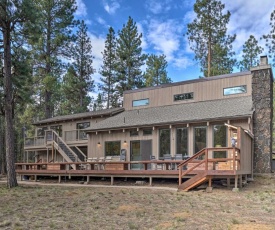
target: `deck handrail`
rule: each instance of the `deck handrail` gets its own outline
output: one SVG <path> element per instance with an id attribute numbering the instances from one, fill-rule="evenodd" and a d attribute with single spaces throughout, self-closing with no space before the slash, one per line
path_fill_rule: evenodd
<path id="1" fill-rule="evenodd" d="M 78 157 L 71 149 L 61 137 L 53 130 L 46 130 L 46 144 L 47 144 L 49 140 L 50 141 L 54 142 L 58 147 L 59 150 L 59 147 L 62 151 L 64 150 L 60 147 L 59 142 L 60 141 L 70 152 L 75 158 L 76 163 L 78 161 Z M 48 133 L 52 133 L 52 135 L 50 136 L 48 136 Z M 52 137 L 50 138 L 48 140 L 48 137 Z M 67 155 L 66 152 L 65 154 Z"/>
<path id="2" fill-rule="evenodd" d="M 240 149 L 236 147 L 217 147 L 219 148 L 214 147 L 210 147 L 208 148 L 204 148 L 198 152 L 188 159 L 183 161 L 178 165 L 179 173 L 179 186 L 182 182 L 182 177 L 188 174 L 198 167 L 202 164 L 205 163 L 205 171 L 209 171 L 208 166 L 208 162 L 219 162 L 233 160 L 233 170 L 235 174 L 236 172 L 236 161 L 240 162 L 240 158 L 236 158 L 236 150 L 239 154 L 240 153 Z M 224 151 L 227 150 L 232 150 L 233 152 L 233 158 L 223 158 L 209 159 L 208 152 L 211 151 Z M 188 169 L 183 171 L 183 166 L 187 165 L 188 163 L 192 163 L 195 159 L 205 154 L 206 155 L 204 159 L 197 162 L 196 161 L 197 164 Z"/>

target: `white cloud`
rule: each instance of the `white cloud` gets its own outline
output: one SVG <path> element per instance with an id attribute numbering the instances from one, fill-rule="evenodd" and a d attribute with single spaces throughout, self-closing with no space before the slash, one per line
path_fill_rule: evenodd
<path id="1" fill-rule="evenodd" d="M 94 79 L 96 84 L 100 83 L 100 79 L 101 75 L 98 72 L 101 67 L 101 66 L 103 63 L 103 58 L 102 53 L 104 49 L 105 43 L 105 38 L 99 36 L 93 35 L 95 34 L 88 33 L 89 36 L 91 40 L 92 46 L 92 55 L 94 56 L 93 63 L 93 67 L 96 71 L 97 72 L 93 75 L 93 79 Z"/>
<path id="2" fill-rule="evenodd" d="M 99 17 L 96 18 L 97 22 L 102 25 L 106 26 L 106 21 L 104 19 L 99 16 Z"/>
<path id="3" fill-rule="evenodd" d="M 141 37 L 142 44 L 141 42 L 141 47 L 143 50 L 147 48 L 148 46 L 145 36 L 143 27 L 141 23 L 136 23 L 137 29 L 139 34 L 142 33 L 142 39 Z"/>
<path id="4" fill-rule="evenodd" d="M 183 34 L 184 25 L 180 22 L 175 20 L 169 19 L 171 20 L 164 21 L 152 20 L 149 22 L 147 38 L 148 44 L 149 47 L 149 43 L 153 47 L 157 54 L 164 54 L 169 65 L 171 65 L 179 69 L 184 69 L 193 64 L 192 60 L 185 55 L 186 50 L 183 47 L 185 43 L 183 44 L 184 39 Z"/>
<path id="5" fill-rule="evenodd" d="M 86 16 L 87 14 L 87 8 L 83 1 L 84 0 L 76 0 L 77 9 L 75 13 L 76 16 Z"/>
<path id="6" fill-rule="evenodd" d="M 147 0 L 145 4 L 145 8 L 152 12 L 154 14 L 158 14 L 162 13 L 167 12 L 171 9 L 171 4 L 172 6 L 171 0 L 163 0 L 161 1 L 157 0 Z"/>
<path id="7" fill-rule="evenodd" d="M 172 64 L 172 65 L 178 69 L 185 69 L 189 67 L 190 66 L 194 65 L 194 62 L 189 58 L 182 53 L 183 54 L 178 54 L 176 58 L 174 60 Z"/>
<path id="8" fill-rule="evenodd" d="M 117 11 L 116 10 L 120 8 L 120 5 L 117 1 L 113 0 L 108 4 L 109 3 L 105 1 L 103 2 L 104 8 L 106 11 L 107 12 L 112 15 L 113 14 Z"/>
<path id="9" fill-rule="evenodd" d="M 173 57 L 173 53 L 179 49 L 180 43 L 179 35 L 178 33 L 180 29 L 181 31 L 179 24 L 178 26 L 175 20 L 169 20 L 165 22 L 160 22 L 156 20 L 151 20 L 149 24 L 148 35 L 148 40 L 153 46 L 155 50 L 165 54 L 167 58 L 167 62 L 174 58 Z"/>
<path id="10" fill-rule="evenodd" d="M 260 37 L 265 34 L 269 33 L 270 29 L 270 24 L 269 26 L 270 19 L 270 15 L 274 8 L 274 0 L 269 0 L 261 1 L 253 0 L 231 1 L 221 0 L 225 4 L 225 8 L 231 12 L 231 16 L 230 21 L 228 27 L 228 33 L 237 35 L 236 39 L 233 45 L 235 51 L 237 55 L 237 59 L 241 57 L 240 52 L 241 54 L 243 44 L 248 39 L 250 35 L 254 35 L 257 40 L 258 40 L 260 45 L 264 48 L 264 40 L 260 40 Z"/>

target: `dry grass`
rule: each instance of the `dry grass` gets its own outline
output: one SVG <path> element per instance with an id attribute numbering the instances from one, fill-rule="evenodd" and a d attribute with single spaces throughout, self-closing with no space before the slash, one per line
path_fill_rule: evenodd
<path id="1" fill-rule="evenodd" d="M 206 193 L 202 190 L 195 190 L 187 193 L 162 190 L 117 188 L 74 187 L 40 186 L 22 186 L 9 190 L 1 183 L 0 188 L 0 229 L 99 229 L 193 229 L 206 229 L 257 230 L 266 230 L 275 229 L 275 181 L 274 177 L 257 177 L 254 182 L 249 184 L 239 192 L 235 193 L 228 189 L 221 187 L 213 190 L 213 193 Z"/>

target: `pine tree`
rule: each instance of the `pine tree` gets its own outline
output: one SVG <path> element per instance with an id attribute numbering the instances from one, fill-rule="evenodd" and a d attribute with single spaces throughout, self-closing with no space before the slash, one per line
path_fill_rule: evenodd
<path id="1" fill-rule="evenodd" d="M 103 54 L 103 64 L 99 72 L 102 76 L 100 79 L 103 84 L 98 85 L 100 90 L 101 90 L 102 94 L 103 101 L 107 102 L 106 103 L 106 108 L 108 109 L 111 107 L 118 107 L 119 104 L 117 95 L 118 95 L 117 91 L 115 86 L 117 81 L 116 76 L 116 68 L 117 64 L 116 55 L 116 45 L 115 32 L 112 27 L 110 27 L 105 42 L 105 48 L 102 54 Z"/>
<path id="2" fill-rule="evenodd" d="M 3 69 L 3 91 L 4 97 L 3 102 L 5 121 L 5 131 L 6 153 L 7 179 L 7 184 L 9 188 L 17 186 L 17 183 L 15 169 L 14 138 L 14 128 L 13 124 L 14 106 L 13 90 L 14 88 L 14 79 L 16 78 L 16 74 L 13 70 L 12 56 L 14 52 L 12 49 L 13 48 L 12 41 L 16 40 L 16 35 L 20 34 L 22 36 L 27 34 L 27 29 L 35 25 L 35 21 L 38 16 L 35 6 L 31 0 L 27 0 L 23 1 L 16 0 L 12 1 L 7 0 L 1 1 L 0 14 L 0 29 L 2 33 L 2 38 L 0 41 L 0 49 L 3 50 L 3 58 L 4 62 Z"/>
<path id="3" fill-rule="evenodd" d="M 188 24 L 187 35 L 192 49 L 195 53 L 195 60 L 200 61 L 201 71 L 205 76 L 209 77 L 215 75 L 223 74 L 232 72 L 233 68 L 236 63 L 236 60 L 232 58 L 235 54 L 232 50 L 232 44 L 237 36 L 235 35 L 231 36 L 226 34 L 227 33 L 227 29 L 226 25 L 228 24 L 230 17 L 230 12 L 223 13 L 225 7 L 226 6 L 219 1 L 215 0 L 197 0 L 194 6 L 194 10 L 197 16 L 192 23 Z"/>
<path id="4" fill-rule="evenodd" d="M 272 58 L 273 66 L 274 68 L 275 66 L 275 8 L 271 14 L 270 19 L 270 25 L 271 29 L 269 33 L 270 34 L 263 35 L 262 38 L 265 39 L 266 43 L 266 47 L 268 48 L 269 53 L 269 57 Z"/>
<path id="5" fill-rule="evenodd" d="M 159 56 L 152 54 L 153 55 L 149 55 L 147 60 L 146 61 L 147 68 L 146 69 L 144 76 L 145 80 L 145 84 L 147 87 L 150 86 L 156 86 L 161 84 L 170 83 L 172 82 L 170 78 L 167 75 L 167 69 L 166 71 L 167 65 L 166 56 L 164 55 L 159 55 Z"/>
<path id="6" fill-rule="evenodd" d="M 39 97 L 40 107 L 44 106 L 44 118 L 49 118 L 53 116 L 57 106 L 59 106 L 60 95 L 57 94 L 60 92 L 60 77 L 64 71 L 61 58 L 71 58 L 70 56 L 71 42 L 74 40 L 72 34 L 72 28 L 77 24 L 74 20 L 74 13 L 76 10 L 76 5 L 75 0 L 65 0 L 61 1 L 57 0 L 34 0 L 39 8 L 41 15 L 37 20 L 42 28 L 42 32 L 36 43 L 31 44 L 34 50 L 35 70 L 34 74 L 36 75 L 35 81 L 37 82 L 37 97 Z"/>
<path id="7" fill-rule="evenodd" d="M 64 77 L 63 81 L 62 90 L 64 99 L 63 105 L 66 109 L 61 113 L 66 114 L 84 112 L 86 112 L 91 99 L 88 93 L 94 91 L 94 82 L 91 76 L 94 72 L 92 65 L 93 61 L 92 51 L 92 47 L 90 39 L 87 33 L 87 27 L 83 21 L 81 21 L 76 36 L 76 41 L 72 49 L 71 56 L 73 57 L 73 61 L 67 73 Z"/>
<path id="8" fill-rule="evenodd" d="M 141 42 L 142 34 L 138 34 L 137 28 L 136 24 L 130 16 L 127 23 L 127 24 L 123 26 L 122 30 L 118 32 L 117 47 L 116 51 L 118 63 L 116 70 L 118 79 L 118 90 L 121 97 L 124 91 L 142 87 L 143 85 L 143 81 L 142 72 L 140 68 L 144 63 L 146 59 L 146 55 L 142 53 Z"/>
<path id="9" fill-rule="evenodd" d="M 93 111 L 103 110 L 102 109 L 104 108 L 102 98 L 102 94 L 100 93 L 98 93 L 97 98 L 94 102 L 93 107 Z"/>
<path id="10" fill-rule="evenodd" d="M 251 68 L 249 67 L 257 66 L 259 63 L 259 55 L 263 52 L 263 48 L 262 47 L 258 45 L 258 41 L 256 39 L 253 35 L 250 35 L 249 39 L 245 42 L 243 46 L 243 50 L 242 61 L 240 61 L 239 66 L 239 67 L 241 71 L 249 70 Z"/>

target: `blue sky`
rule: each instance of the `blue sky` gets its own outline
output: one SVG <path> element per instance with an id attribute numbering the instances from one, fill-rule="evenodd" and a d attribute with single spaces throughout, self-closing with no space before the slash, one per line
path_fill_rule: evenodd
<path id="1" fill-rule="evenodd" d="M 202 75 L 199 70 L 199 65 L 194 60 L 194 55 L 189 46 L 187 38 L 183 36 L 187 28 L 187 24 L 193 20 L 195 16 L 193 9 L 194 0 L 77 0 L 78 9 L 76 13 L 77 18 L 85 20 L 93 46 L 94 66 L 97 72 L 102 64 L 102 52 L 104 48 L 104 43 L 108 29 L 111 25 L 116 32 L 122 29 L 123 25 L 127 23 L 128 17 L 131 16 L 137 24 L 139 32 L 143 34 L 142 44 L 143 52 L 150 54 L 165 54 L 168 62 L 168 75 L 174 82 L 195 79 Z M 249 37 L 252 33 L 259 41 L 264 48 L 264 42 L 259 38 L 270 31 L 269 20 L 270 16 L 275 4 L 274 0 L 238 0 L 230 1 L 222 0 L 227 10 L 231 11 L 231 19 L 228 28 L 228 34 L 237 34 L 237 38 L 233 45 L 236 53 L 236 58 L 240 59 L 242 54 L 241 52 L 243 44 Z M 100 76 L 96 73 L 94 78 L 97 84 Z M 145 65 L 142 70 L 145 70 Z"/>

